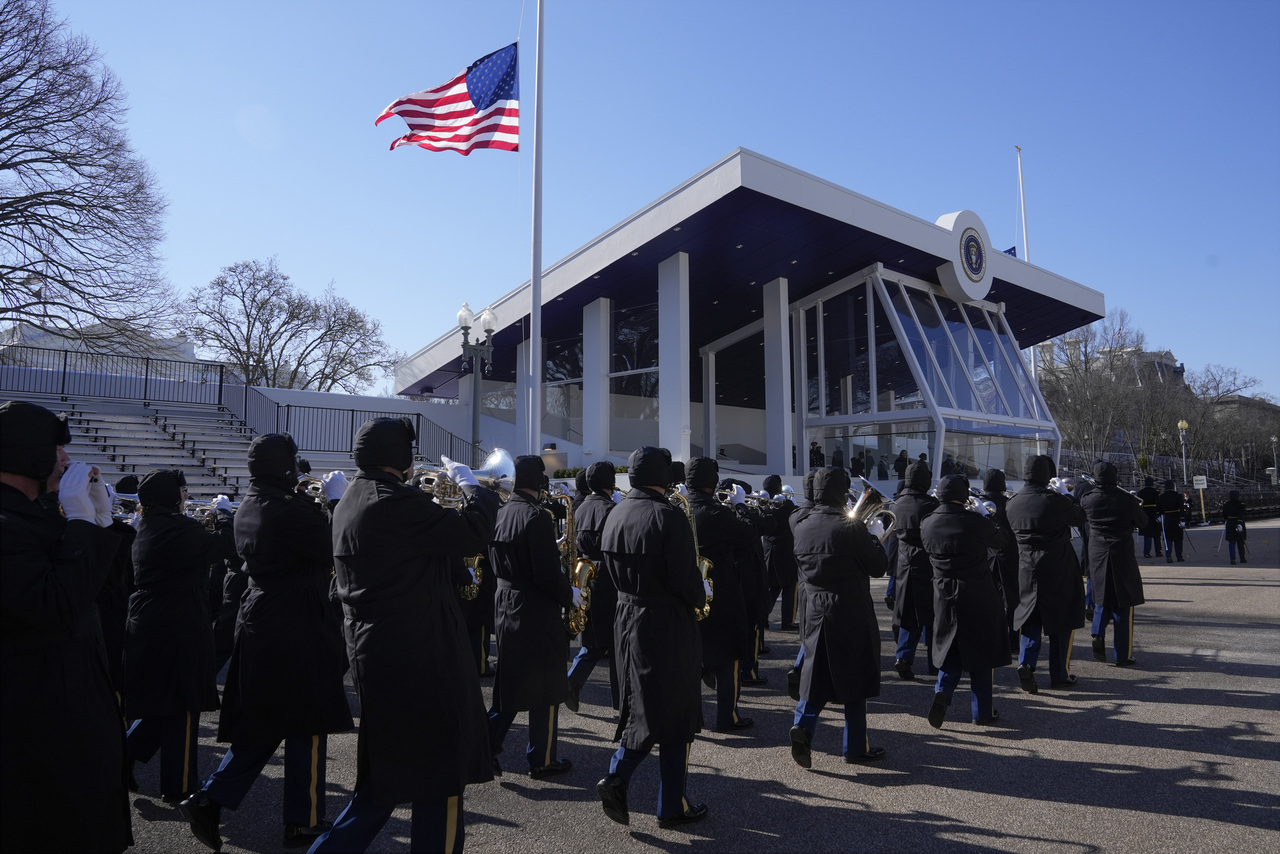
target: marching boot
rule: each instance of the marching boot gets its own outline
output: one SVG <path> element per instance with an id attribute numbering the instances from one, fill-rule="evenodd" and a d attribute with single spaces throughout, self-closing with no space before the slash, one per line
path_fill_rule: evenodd
<path id="1" fill-rule="evenodd" d="M 928 722 L 935 728 L 941 728 L 948 708 L 951 700 L 951 696 L 942 692 L 936 692 L 932 704 L 927 714 Z"/>
<path id="2" fill-rule="evenodd" d="M 197 839 L 215 852 L 220 851 L 222 842 L 219 832 L 220 814 L 220 805 L 210 799 L 202 789 L 181 802 L 179 806 L 182 814 L 190 824 L 193 834 Z"/>
<path id="3" fill-rule="evenodd" d="M 623 825 L 629 825 L 629 813 L 627 803 L 627 783 L 620 775 L 610 774 L 597 783 L 596 790 L 601 799 L 603 809 L 606 815 L 612 820 Z"/>

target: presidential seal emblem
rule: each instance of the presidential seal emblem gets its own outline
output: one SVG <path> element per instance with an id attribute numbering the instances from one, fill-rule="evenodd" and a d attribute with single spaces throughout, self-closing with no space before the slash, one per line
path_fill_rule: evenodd
<path id="1" fill-rule="evenodd" d="M 937 245 L 937 257 L 949 259 L 937 269 L 938 281 L 949 298 L 961 304 L 985 299 L 992 286 L 991 259 L 988 254 L 990 241 L 986 228 L 975 212 L 965 210 L 945 215 L 935 223 L 947 232 Z"/>
<path id="2" fill-rule="evenodd" d="M 981 236 L 975 228 L 969 227 L 962 232 L 960 242 L 962 265 L 967 277 L 976 284 L 982 282 L 986 275 L 986 250 Z"/>

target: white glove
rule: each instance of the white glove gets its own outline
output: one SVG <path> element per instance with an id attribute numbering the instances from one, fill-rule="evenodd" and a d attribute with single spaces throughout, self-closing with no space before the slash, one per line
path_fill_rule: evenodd
<path id="1" fill-rule="evenodd" d="M 1067 481 L 1063 479 L 1055 478 L 1050 481 L 1051 487 L 1061 494 L 1066 495 L 1070 495 L 1071 493 L 1070 487 Z"/>
<path id="2" fill-rule="evenodd" d="M 679 484 L 675 485 L 674 489 L 680 494 L 685 497 L 688 497 L 688 491 L 686 486 L 683 482 Z"/>
<path id="3" fill-rule="evenodd" d="M 475 568 L 468 566 L 466 568 L 470 576 L 472 584 L 478 584 L 479 582 L 476 573 Z"/>
<path id="4" fill-rule="evenodd" d="M 340 469 L 321 476 L 323 491 L 327 500 L 338 500 L 342 498 L 349 485 L 345 475 Z"/>
<path id="5" fill-rule="evenodd" d="M 86 521 L 96 524 L 97 511 L 89 491 L 89 481 L 94 467 L 82 462 L 71 462 L 61 477 L 58 498 L 67 519 Z"/>
<path id="6" fill-rule="evenodd" d="M 101 527 L 109 527 L 112 523 L 112 507 L 113 501 L 110 488 L 100 477 L 100 473 L 98 467 L 92 467 L 88 487 L 88 494 L 95 510 L 95 523 Z"/>
<path id="7" fill-rule="evenodd" d="M 985 517 L 991 514 L 984 501 L 979 501 L 974 504 L 973 509 L 980 515 Z"/>
<path id="8" fill-rule="evenodd" d="M 441 462 L 445 469 L 446 475 L 453 484 L 458 487 L 469 486 L 479 486 L 479 482 L 468 466 L 454 461 L 442 455 Z"/>
<path id="9" fill-rule="evenodd" d="M 703 579 L 704 592 L 707 600 L 710 601 L 713 599 L 713 592 L 712 587 L 709 581 L 705 579 Z"/>
<path id="10" fill-rule="evenodd" d="M 730 496 L 730 505 L 741 505 L 745 504 L 745 491 L 741 485 L 735 484 L 731 495 Z"/>
<path id="11" fill-rule="evenodd" d="M 211 503 L 211 510 L 214 512 L 223 511 L 229 513 L 234 513 L 229 496 L 219 494 Z"/>
<path id="12" fill-rule="evenodd" d="M 582 604 L 582 591 L 576 587 L 571 587 L 572 595 L 572 605 L 574 609 L 580 609 Z"/>
<path id="13" fill-rule="evenodd" d="M 866 526 L 868 533 L 869 533 L 879 539 L 884 533 L 884 526 L 882 521 L 878 518 L 873 520 Z"/>
<path id="14" fill-rule="evenodd" d="M 621 491 L 615 489 L 611 496 L 614 503 L 619 504 L 623 500 L 624 496 Z"/>

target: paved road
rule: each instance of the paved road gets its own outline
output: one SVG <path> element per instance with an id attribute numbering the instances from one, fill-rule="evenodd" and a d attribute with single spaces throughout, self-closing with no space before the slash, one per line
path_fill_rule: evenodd
<path id="1" fill-rule="evenodd" d="M 929 682 L 902 682 L 887 668 L 881 697 L 869 706 L 873 742 L 887 748 L 888 760 L 874 767 L 846 766 L 839 757 L 839 713 L 824 715 L 814 740 L 814 767 L 806 772 L 791 761 L 787 739 L 794 704 L 783 694 L 784 674 L 797 650 L 797 636 L 769 632 L 772 655 L 762 663 L 770 685 L 744 691 L 743 710 L 758 723 L 744 735 L 703 734 L 692 748 L 689 793 L 712 807 L 709 818 L 688 832 L 660 830 L 655 821 L 657 761 L 646 761 L 631 786 L 632 825 L 626 829 L 603 817 L 593 785 L 607 770 L 614 726 L 605 674 L 599 668 L 584 690 L 581 716 L 561 710 L 561 755 L 574 761 L 574 772 L 553 781 L 533 781 L 521 774 L 524 716 L 508 735 L 504 778 L 466 791 L 466 848 L 473 852 L 691 851 L 746 852 L 1118 851 L 1126 852 L 1280 851 L 1280 520 L 1251 526 L 1251 563 L 1229 567 L 1219 528 L 1192 530 L 1185 564 L 1142 561 L 1147 603 L 1136 612 L 1136 669 L 1123 670 L 1093 662 L 1086 631 L 1075 636 L 1073 670 L 1081 680 L 1075 690 L 1022 694 L 1012 667 L 996 672 L 996 701 L 1003 725 L 993 728 L 971 726 L 960 696 L 943 730 L 933 730 L 923 718 L 933 694 Z M 278 755 L 238 812 L 224 811 L 224 852 L 280 851 L 282 763 Z M 143 793 L 134 797 L 135 852 L 203 852 L 177 811 L 157 798 L 158 760 L 137 769 Z M 354 781 L 355 733 L 330 737 L 329 817 L 344 807 Z M 370 850 L 408 852 L 408 812 L 400 809 Z M 200 768 L 207 776 L 223 753 L 213 739 L 213 715 L 205 715 Z M 887 611 L 880 606 L 886 667 L 892 663 Z M 882 597 L 884 580 L 872 587 Z"/>

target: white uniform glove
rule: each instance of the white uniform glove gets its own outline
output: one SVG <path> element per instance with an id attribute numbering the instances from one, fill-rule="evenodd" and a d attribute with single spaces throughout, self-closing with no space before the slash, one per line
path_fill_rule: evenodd
<path id="1" fill-rule="evenodd" d="M 475 567 L 467 566 L 466 568 L 470 576 L 472 584 L 478 584 L 479 582 L 477 577 Z"/>
<path id="2" fill-rule="evenodd" d="M 688 491 L 686 486 L 683 482 L 679 484 L 675 485 L 674 489 L 683 496 L 687 498 L 688 496 Z"/>
<path id="3" fill-rule="evenodd" d="M 336 470 L 322 476 L 322 488 L 327 500 L 338 500 L 342 498 L 349 484 L 345 475 L 341 470 Z"/>
<path id="4" fill-rule="evenodd" d="M 624 499 L 624 494 L 620 491 L 615 489 L 612 494 L 612 499 L 615 505 L 620 503 Z"/>
<path id="5" fill-rule="evenodd" d="M 94 467 L 82 462 L 71 462 L 61 478 L 58 496 L 65 515 L 69 520 L 80 520 L 96 524 L 96 508 L 89 492 L 89 480 Z"/>
<path id="6" fill-rule="evenodd" d="M 703 583 L 705 595 L 707 600 L 710 601 L 713 599 L 713 592 L 712 587 L 709 581 L 703 578 Z"/>
<path id="7" fill-rule="evenodd" d="M 978 514 L 985 517 L 990 515 L 990 510 L 982 500 L 975 503 L 973 508 Z"/>
<path id="8" fill-rule="evenodd" d="M 735 484 L 731 495 L 730 496 L 730 505 L 741 505 L 745 504 L 745 491 L 741 485 Z"/>
<path id="9" fill-rule="evenodd" d="M 100 477 L 100 473 L 98 467 L 92 467 L 88 487 L 88 493 L 95 510 L 95 523 L 101 527 L 109 527 L 112 523 L 112 507 L 113 501 L 110 488 Z"/>
<path id="10" fill-rule="evenodd" d="M 868 533 L 869 533 L 879 539 L 884 533 L 884 526 L 882 521 L 878 518 L 873 520 L 866 526 Z"/>
<path id="11" fill-rule="evenodd" d="M 576 587 L 571 587 L 572 595 L 572 602 L 573 608 L 580 609 L 582 604 L 582 591 Z"/>
<path id="12" fill-rule="evenodd" d="M 211 503 L 211 508 L 213 512 L 223 511 L 229 513 L 235 513 L 228 496 L 219 494 Z"/>
<path id="13" fill-rule="evenodd" d="M 445 469 L 445 474 L 454 485 L 459 487 L 468 486 L 479 486 L 479 482 L 468 466 L 454 461 L 442 455 L 441 462 Z"/>

